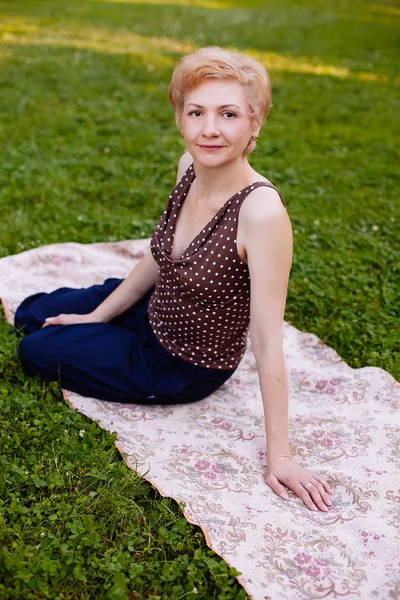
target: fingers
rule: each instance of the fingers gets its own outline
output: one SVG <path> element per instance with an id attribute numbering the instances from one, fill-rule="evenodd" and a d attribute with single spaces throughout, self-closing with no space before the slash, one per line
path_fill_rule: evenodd
<path id="1" fill-rule="evenodd" d="M 46 318 L 43 324 L 42 323 L 42 328 L 47 326 L 54 325 L 69 325 L 86 323 L 90 323 L 94 322 L 90 314 L 64 314 L 62 313 L 56 316 Z"/>
<path id="2" fill-rule="evenodd" d="M 325 504 L 325 505 L 332 506 L 332 501 L 331 496 L 326 490 L 324 486 L 320 481 L 320 480 L 315 478 L 315 476 L 313 476 L 313 484 L 315 485 L 319 492 L 320 496 Z M 312 485 L 310 488 L 306 488 L 309 490 L 312 489 Z"/>
<path id="3" fill-rule="evenodd" d="M 317 492 L 320 500 L 319 492 L 317 488 L 313 487 L 313 485 L 308 486 L 307 489 L 300 483 L 296 483 L 293 487 L 293 490 L 296 494 L 303 502 L 309 509 L 315 512 L 321 510 L 325 512 L 328 511 L 327 507 L 323 508 L 321 501 L 317 507 L 318 502 Z M 311 491 L 313 488 L 313 492 Z"/>
<path id="4" fill-rule="evenodd" d="M 299 487 L 299 492 L 298 494 L 306 505 L 312 510 L 320 510 L 324 512 L 329 512 L 328 506 L 332 506 L 332 502 L 328 494 L 321 483 L 315 479 L 314 475 L 303 487 L 302 483 Z M 305 485 L 308 485 L 306 490 Z"/>
<path id="5" fill-rule="evenodd" d="M 296 493 L 301 498 L 308 508 L 313 511 L 320 510 L 324 512 L 329 512 L 329 508 L 333 506 L 333 502 L 329 494 L 334 492 L 325 479 L 310 472 L 307 482 L 296 487 Z"/>
<path id="6" fill-rule="evenodd" d="M 333 505 L 330 495 L 330 492 L 325 490 L 331 490 L 330 486 L 323 478 L 310 473 L 308 476 L 308 481 L 303 484 L 299 482 L 290 487 L 310 510 L 317 511 L 329 512 L 329 508 Z M 273 473 L 270 473 L 267 482 L 276 494 L 285 500 L 289 500 L 289 497 L 285 488 Z M 305 487 L 307 484 L 307 490 Z"/>
<path id="7" fill-rule="evenodd" d="M 59 325 L 63 324 L 62 319 L 62 317 L 65 315 L 58 315 L 58 316 L 46 318 L 44 324 L 43 322 L 42 328 L 52 325 Z"/>
<path id="8" fill-rule="evenodd" d="M 325 490 L 330 494 L 334 494 L 334 490 L 332 488 L 328 483 L 328 482 L 318 475 L 314 474 L 311 476 L 323 485 Z"/>
<path id="9" fill-rule="evenodd" d="M 289 500 L 289 497 L 286 490 L 284 486 L 280 484 L 280 483 L 276 476 L 272 473 L 270 473 L 266 480 L 266 482 L 272 489 L 276 494 L 285 500 Z"/>

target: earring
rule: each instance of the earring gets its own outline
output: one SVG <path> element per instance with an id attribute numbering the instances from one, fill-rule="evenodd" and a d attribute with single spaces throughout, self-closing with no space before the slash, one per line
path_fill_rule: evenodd
<path id="1" fill-rule="evenodd" d="M 182 130 L 181 133 L 182 137 L 184 137 L 184 134 Z"/>
<path id="2" fill-rule="evenodd" d="M 258 138 L 258 136 L 252 136 L 251 140 L 252 139 L 254 141 L 256 141 Z"/>

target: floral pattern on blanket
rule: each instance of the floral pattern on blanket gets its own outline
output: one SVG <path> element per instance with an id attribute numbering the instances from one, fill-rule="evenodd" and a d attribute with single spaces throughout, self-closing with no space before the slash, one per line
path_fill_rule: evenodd
<path id="1" fill-rule="evenodd" d="M 246 353 L 233 377 L 208 398 L 188 405 L 152 406 L 119 404 L 81 397 L 64 389 L 64 397 L 68 403 L 104 428 L 118 433 L 117 445 L 128 465 L 157 487 L 161 494 L 185 503 L 185 518 L 203 528 L 209 546 L 242 574 L 237 578 L 255 600 L 289 600 L 331 598 L 400 599 L 400 384 L 386 371 L 374 367 L 350 368 L 335 351 L 313 334 L 302 332 L 286 322 L 283 326 L 285 359 L 288 373 L 290 400 L 289 437 L 294 458 L 327 478 L 334 491 L 334 507 L 329 513 L 311 512 L 290 489 L 287 503 L 276 496 L 265 482 L 266 452 L 264 417 L 256 365 L 249 337 Z M 108 277 L 125 277 L 149 248 L 149 239 L 83 245 L 74 243 L 50 245 L 0 259 L 0 293 L 8 320 L 13 324 L 13 314 L 20 301 L 28 295 L 65 286 L 84 287 L 101 282 Z"/>

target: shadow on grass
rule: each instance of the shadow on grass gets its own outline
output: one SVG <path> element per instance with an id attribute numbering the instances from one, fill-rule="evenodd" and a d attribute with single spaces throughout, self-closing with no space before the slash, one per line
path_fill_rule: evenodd
<path id="1" fill-rule="evenodd" d="M 398 75 L 394 65 L 388 59 L 397 57 L 397 28 L 393 26 L 397 13 L 391 6 L 367 5 L 361 0 L 351 3 L 336 3 L 328 8 L 319 0 L 293 4 L 292 0 L 266 4 L 262 1 L 242 2 L 209 2 L 205 0 L 172 2 L 155 1 L 147 3 L 107 0 L 94 0 L 62 2 L 58 1 L 17 2 L 19 4 L 0 3 L 0 9 L 4 16 L 15 20 L 15 26 L 31 26 L 30 35 L 43 35 L 51 25 L 54 34 L 71 36 L 71 30 L 79 37 L 82 44 L 101 44 L 103 34 L 103 51 L 129 51 L 128 45 L 132 44 L 146 53 L 151 45 L 156 52 L 170 49 L 181 54 L 203 45 L 215 44 L 231 46 L 258 54 L 269 69 L 280 60 L 282 69 L 287 63 L 292 70 L 317 69 L 342 76 L 361 71 L 373 78 Z M 381 14 L 384 21 L 375 18 Z"/>

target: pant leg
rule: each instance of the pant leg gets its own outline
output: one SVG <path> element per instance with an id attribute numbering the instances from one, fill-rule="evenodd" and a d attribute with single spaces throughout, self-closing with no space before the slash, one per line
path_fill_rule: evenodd
<path id="1" fill-rule="evenodd" d="M 142 367 L 139 349 L 139 335 L 128 328 L 108 323 L 91 323 L 62 326 L 52 326 L 41 329 L 23 338 L 19 347 L 19 356 L 26 373 L 32 376 L 39 375 L 45 380 L 58 382 L 62 388 L 87 396 L 105 400 L 120 402 L 146 401 L 150 384 L 146 372 Z"/>
<path id="2" fill-rule="evenodd" d="M 210 395 L 220 387 L 233 375 L 237 367 L 230 370 L 208 369 L 189 362 L 171 353 L 160 344 L 150 325 L 147 310 L 145 311 L 142 322 L 142 340 L 143 364 L 150 374 L 156 374 L 152 381 L 150 398 L 156 403 L 168 404 L 175 403 L 186 403 L 200 400 Z"/>
<path id="3" fill-rule="evenodd" d="M 41 328 L 46 318 L 58 315 L 62 313 L 67 314 L 86 314 L 93 311 L 105 298 L 113 292 L 123 280 L 118 278 L 108 278 L 101 284 L 94 285 L 87 288 L 71 288 L 65 287 L 57 289 L 49 293 L 38 293 L 25 298 L 16 311 L 14 324 L 16 328 L 21 329 L 26 334 L 31 334 Z"/>
<path id="4" fill-rule="evenodd" d="M 198 401 L 207 397 L 213 393 L 223 385 L 233 375 L 237 368 L 229 370 L 225 370 L 205 369 L 203 373 L 199 373 L 196 377 L 194 381 L 192 381 L 174 396 L 176 402 L 180 402 L 185 403 Z"/>
<path id="5" fill-rule="evenodd" d="M 66 313 L 84 314 L 95 309 L 123 280 L 119 279 L 108 279 L 102 284 L 80 289 L 60 288 L 48 294 L 42 293 L 33 295 L 25 299 L 17 309 L 15 327 L 21 327 L 27 334 L 20 344 L 20 359 L 27 373 L 52 381 L 58 381 L 61 387 L 83 395 L 110 401 L 152 404 L 166 404 L 197 401 L 207 396 L 220 387 L 233 372 L 217 371 L 202 368 L 174 356 L 160 344 L 150 326 L 147 312 L 148 302 L 154 290 L 154 286 L 132 307 L 108 323 L 81 324 L 41 328 L 46 317 Z"/>

